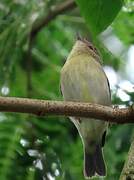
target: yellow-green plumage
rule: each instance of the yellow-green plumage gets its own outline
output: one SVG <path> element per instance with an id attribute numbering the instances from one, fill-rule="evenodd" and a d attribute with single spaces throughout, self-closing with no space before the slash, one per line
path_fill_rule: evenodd
<path id="1" fill-rule="evenodd" d="M 111 104 L 110 95 L 107 78 L 99 61 L 99 56 L 92 51 L 85 42 L 78 40 L 75 44 L 66 62 L 61 71 L 61 88 L 64 99 L 68 101 L 72 101 L 89 102 L 96 103 L 104 105 L 109 105 Z M 89 119 L 84 121 L 84 118 L 79 119 L 81 120 L 80 122 L 75 119 L 77 118 L 71 118 L 71 119 L 77 128 L 82 139 L 83 145 L 85 149 L 86 147 L 86 153 L 90 154 L 91 156 L 90 160 L 91 158 L 92 160 L 92 156 L 96 150 L 96 148 L 101 142 L 103 134 L 107 128 L 107 123 L 102 121 Z M 95 175 L 96 171 L 95 169 L 89 176 Z M 91 168 L 91 171 L 93 171 L 93 168 Z"/>

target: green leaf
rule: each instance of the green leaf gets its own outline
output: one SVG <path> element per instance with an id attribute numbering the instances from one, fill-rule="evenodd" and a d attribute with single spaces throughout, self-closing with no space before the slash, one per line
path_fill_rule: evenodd
<path id="1" fill-rule="evenodd" d="M 91 33 L 91 34 L 96 35 L 98 34 L 108 27 L 112 22 L 121 8 L 123 3 L 123 0 L 76 0 L 76 2 L 78 5 L 80 9 L 80 11 L 82 15 L 85 19 Z"/>

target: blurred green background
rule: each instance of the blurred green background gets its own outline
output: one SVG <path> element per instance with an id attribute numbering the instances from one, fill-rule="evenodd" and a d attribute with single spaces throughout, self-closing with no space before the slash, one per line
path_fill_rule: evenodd
<path id="1" fill-rule="evenodd" d="M 29 34 L 34 22 L 46 17 L 50 10 L 54 5 L 58 6 L 65 1 L 57 0 L 12 0 L 0 0 L 0 90 L 1 96 L 6 96 L 27 97 L 41 99 L 58 100 L 62 100 L 59 88 L 60 70 L 66 59 L 76 39 L 76 34 L 79 33 L 83 37 L 90 39 L 93 33 L 92 39 L 100 51 L 104 62 L 104 69 L 108 77 L 110 82 L 113 105 L 119 105 L 123 107 L 133 104 L 134 98 L 134 8 L 134 4 L 133 0 L 125 0 L 124 4 L 119 0 L 116 2 L 118 7 L 115 12 L 111 11 L 111 16 L 103 16 L 103 10 L 107 9 L 108 4 L 104 5 L 101 1 L 95 0 L 94 2 L 100 10 L 100 15 L 97 8 L 92 12 L 83 10 L 81 4 L 86 8 L 85 4 L 87 1 L 76 1 L 80 8 L 74 8 L 58 16 L 39 32 L 32 43 L 31 56 L 31 60 L 28 54 Z M 72 123 L 67 118 L 54 116 L 55 117 L 37 117 L 30 115 L 25 115 L 14 113 L 0 113 L 0 180 L 69 180 L 84 180 L 83 173 L 83 153 L 81 141 L 76 129 Z M 104 151 L 107 167 L 107 177 L 100 179 L 111 180 L 118 180 L 130 145 L 132 135 L 133 125 L 118 125 L 114 124 L 110 128 L 107 135 Z M 101 15 L 103 22 L 100 30 L 98 24 L 94 24 L 94 18 Z M 115 2 L 110 3 L 111 9 Z M 88 18 L 90 14 L 93 18 Z"/>

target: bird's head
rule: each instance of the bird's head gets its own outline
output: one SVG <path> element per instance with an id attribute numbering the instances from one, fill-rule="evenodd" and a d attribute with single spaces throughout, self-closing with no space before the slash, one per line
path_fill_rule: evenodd
<path id="1" fill-rule="evenodd" d="M 100 62 L 101 60 L 99 59 L 101 59 L 98 51 L 91 42 L 87 41 L 86 39 L 78 38 L 75 43 L 70 54 L 70 57 L 79 55 L 80 54 L 87 54 L 91 56 L 96 59 L 96 60 Z"/>

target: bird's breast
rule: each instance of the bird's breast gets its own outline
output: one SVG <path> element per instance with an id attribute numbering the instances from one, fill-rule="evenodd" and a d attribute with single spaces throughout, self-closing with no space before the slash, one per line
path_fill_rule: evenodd
<path id="1" fill-rule="evenodd" d="M 96 103 L 104 105 L 109 105 L 110 103 L 110 97 L 108 84 L 106 76 L 103 71 L 102 66 L 91 57 L 83 56 L 78 56 L 74 58 L 72 59 L 74 60 L 68 60 L 65 64 L 61 72 L 61 89 L 65 100 L 75 101 L 90 102 Z"/>

